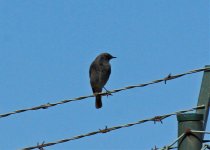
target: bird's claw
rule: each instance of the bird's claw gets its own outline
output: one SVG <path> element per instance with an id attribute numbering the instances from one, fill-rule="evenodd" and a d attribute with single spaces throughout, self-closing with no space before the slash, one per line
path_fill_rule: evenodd
<path id="1" fill-rule="evenodd" d="M 111 92 L 104 87 L 104 88 L 106 92 L 105 96 L 106 94 L 107 98 L 110 94 L 112 96 Z"/>

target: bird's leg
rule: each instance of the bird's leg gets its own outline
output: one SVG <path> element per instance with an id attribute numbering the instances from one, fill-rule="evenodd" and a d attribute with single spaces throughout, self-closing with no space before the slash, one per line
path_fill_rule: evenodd
<path id="1" fill-rule="evenodd" d="M 110 94 L 112 96 L 111 92 L 104 87 L 102 88 L 104 88 L 106 92 L 106 93 L 107 98 Z"/>

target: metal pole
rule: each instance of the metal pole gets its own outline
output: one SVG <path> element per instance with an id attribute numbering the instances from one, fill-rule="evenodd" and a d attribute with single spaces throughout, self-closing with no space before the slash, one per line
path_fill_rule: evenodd
<path id="1" fill-rule="evenodd" d="M 178 125 L 178 137 L 185 133 L 185 134 L 178 142 L 178 150 L 200 150 L 202 147 L 202 133 L 191 133 L 190 130 L 196 130 L 201 131 L 203 128 L 203 114 L 191 113 L 187 114 L 179 114 L 177 115 Z"/>
<path id="2" fill-rule="evenodd" d="M 199 106 L 200 105 L 206 105 L 206 108 L 204 109 L 200 109 L 195 112 L 198 113 L 205 115 L 204 116 L 204 120 L 203 131 L 205 131 L 208 119 L 209 109 L 210 97 L 210 65 L 206 65 L 205 68 L 209 68 L 209 70 L 208 70 L 204 72 L 201 86 L 200 91 L 199 97 L 197 105 Z M 204 138 L 204 133 L 203 136 Z"/>
<path id="3" fill-rule="evenodd" d="M 204 72 L 200 90 L 200 92 L 197 105 L 200 106 L 200 105 L 204 105 L 206 106 L 205 109 L 200 109 L 196 110 L 196 113 L 186 114 L 179 114 L 177 115 L 178 125 L 178 137 L 180 137 L 184 132 L 185 134 L 185 136 L 178 141 L 178 150 L 199 150 L 203 147 L 202 146 L 204 135 L 203 133 L 193 133 L 189 130 L 205 131 L 208 119 L 209 108 L 210 100 L 210 65 L 205 66 L 208 70 Z"/>

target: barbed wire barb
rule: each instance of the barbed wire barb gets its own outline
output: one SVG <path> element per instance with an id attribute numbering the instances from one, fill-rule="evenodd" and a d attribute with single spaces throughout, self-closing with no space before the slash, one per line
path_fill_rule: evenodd
<path id="1" fill-rule="evenodd" d="M 155 80 L 147 83 L 132 85 L 117 89 L 116 89 L 109 91 L 110 94 L 115 93 L 122 91 L 139 87 L 144 87 L 149 85 L 156 84 L 161 82 L 165 82 L 166 84 L 166 81 L 174 79 L 187 75 L 199 72 L 204 71 L 210 70 L 210 68 L 199 68 L 201 69 L 197 69 L 186 72 L 181 74 L 173 75 L 169 74 L 168 76 L 161 79 Z M 17 114 L 18 113 L 22 113 L 28 111 L 43 109 L 47 109 L 47 108 L 63 104 L 75 101 L 77 101 L 92 97 L 94 97 L 94 96 L 92 93 L 91 95 L 83 96 L 78 97 L 66 100 L 59 101 L 59 102 L 43 104 L 43 105 L 33 107 L 29 108 L 22 109 L 11 112 L 6 113 L 2 114 L 0 114 L 0 118 L 7 117 L 11 115 Z M 94 95 L 101 95 L 103 96 L 107 95 L 107 92 L 101 92 Z"/>
<path id="2" fill-rule="evenodd" d="M 54 145 L 62 143 L 67 142 L 78 139 L 83 138 L 89 136 L 90 136 L 101 133 L 104 134 L 109 132 L 112 131 L 119 129 L 130 127 L 135 125 L 144 123 L 150 121 L 152 121 L 153 122 L 157 117 L 156 115 L 155 117 L 154 117 L 147 119 L 140 120 L 136 122 L 126 124 L 112 127 L 108 128 L 106 125 L 105 129 L 100 129 L 96 131 L 91 132 L 84 134 L 83 134 L 69 138 L 56 141 L 56 142 L 43 143 L 41 146 L 42 148 L 45 147 Z M 205 107 L 205 105 L 199 105 L 201 106 L 194 107 L 190 109 L 178 111 L 169 114 L 161 115 L 158 116 L 159 118 L 163 119 L 162 120 L 167 118 L 168 117 L 182 113 L 184 113 L 192 111 L 199 109 L 204 109 Z M 36 146 L 33 146 L 24 148 L 21 150 L 29 150 L 37 148 L 40 148 L 40 145 Z M 170 147 L 174 145 L 174 143 L 173 142 L 170 146 Z M 178 138 L 177 140 L 179 140 Z"/>

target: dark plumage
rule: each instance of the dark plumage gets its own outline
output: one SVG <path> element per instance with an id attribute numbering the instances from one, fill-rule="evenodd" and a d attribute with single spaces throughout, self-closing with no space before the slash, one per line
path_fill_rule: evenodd
<path id="1" fill-rule="evenodd" d="M 100 93 L 107 82 L 111 73 L 111 66 L 109 62 L 111 59 L 116 58 L 108 53 L 103 53 L 99 55 L 98 55 L 92 63 L 89 70 L 90 83 L 92 88 L 93 93 Z M 96 98 L 95 106 L 97 109 L 102 107 L 101 95 L 97 95 Z"/>

